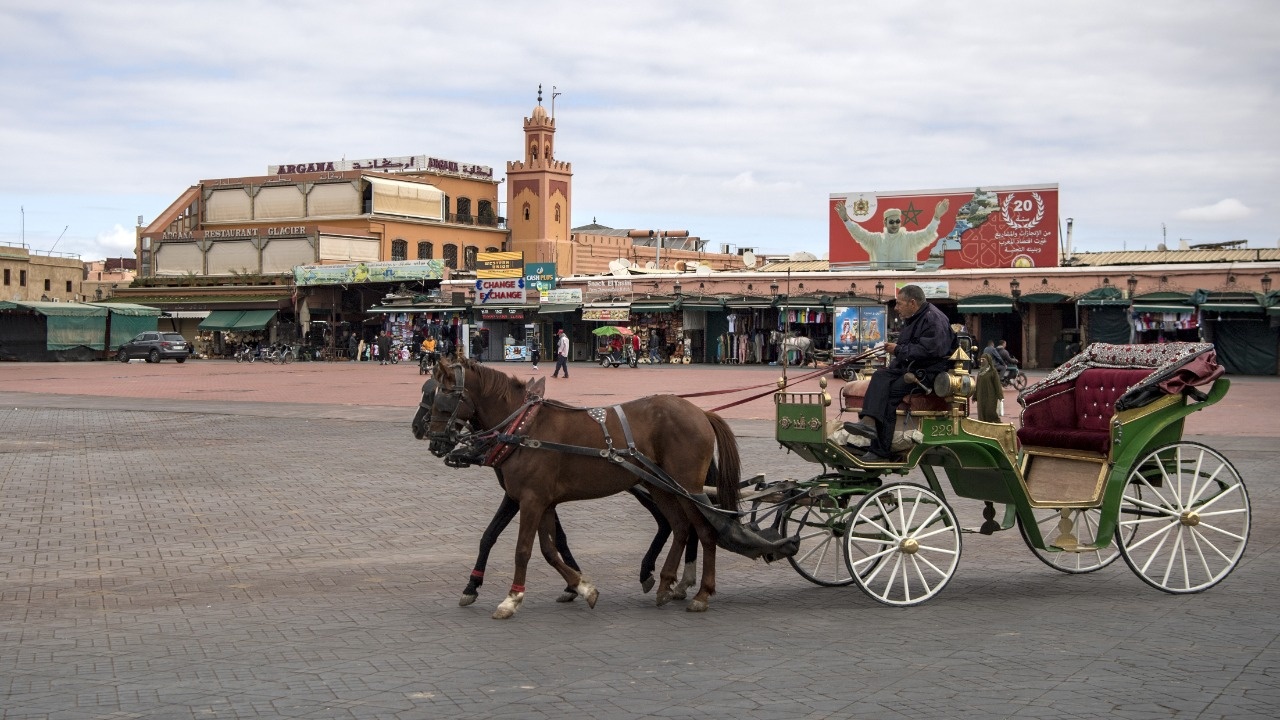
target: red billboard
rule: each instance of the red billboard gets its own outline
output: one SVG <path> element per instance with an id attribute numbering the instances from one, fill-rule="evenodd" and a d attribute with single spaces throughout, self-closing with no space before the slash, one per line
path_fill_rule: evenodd
<path id="1" fill-rule="evenodd" d="M 1057 266 L 1059 254 L 1058 185 L 1044 185 L 888 192 L 861 192 L 830 194 L 829 203 L 829 257 L 832 267 L 869 266 L 873 268 L 980 268 Z"/>

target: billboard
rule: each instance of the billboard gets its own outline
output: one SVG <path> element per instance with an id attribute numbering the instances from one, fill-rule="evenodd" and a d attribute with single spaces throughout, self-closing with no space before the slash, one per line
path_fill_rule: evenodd
<path id="1" fill-rule="evenodd" d="M 829 257 L 833 269 L 867 265 L 874 269 L 986 268 L 1057 266 L 1059 253 L 1058 186 L 1054 184 L 1027 186 L 985 187 L 939 190 L 834 193 L 829 196 Z"/>
<path id="2" fill-rule="evenodd" d="M 834 308 L 833 317 L 833 350 L 838 355 L 848 355 L 861 353 L 885 342 L 887 335 L 887 308 L 882 305 L 840 306 Z"/>

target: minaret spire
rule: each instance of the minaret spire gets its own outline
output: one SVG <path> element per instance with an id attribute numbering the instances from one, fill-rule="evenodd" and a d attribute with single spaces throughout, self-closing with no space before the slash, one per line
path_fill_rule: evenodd
<path id="1" fill-rule="evenodd" d="M 538 86 L 537 100 L 537 104 L 541 107 L 542 101 L 542 86 L 540 83 Z"/>

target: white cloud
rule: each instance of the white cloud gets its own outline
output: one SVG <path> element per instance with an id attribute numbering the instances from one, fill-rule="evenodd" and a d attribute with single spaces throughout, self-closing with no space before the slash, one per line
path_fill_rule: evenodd
<path id="1" fill-rule="evenodd" d="M 1246 218 L 1252 214 L 1252 210 L 1235 198 L 1227 198 L 1212 205 L 1189 208 L 1176 213 L 1175 217 L 1180 220 L 1210 222 L 1239 220 Z"/>
<path id="2" fill-rule="evenodd" d="M 131 228 L 126 228 L 118 224 L 109 231 L 97 234 L 97 242 L 104 250 L 117 251 L 131 256 L 135 248 L 136 240 L 135 230 Z"/>

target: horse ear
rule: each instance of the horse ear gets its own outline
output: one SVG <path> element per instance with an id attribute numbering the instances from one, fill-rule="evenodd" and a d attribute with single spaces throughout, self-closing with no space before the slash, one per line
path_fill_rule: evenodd
<path id="1" fill-rule="evenodd" d="M 526 390 L 526 395 L 530 397 L 536 397 L 541 398 L 545 397 L 545 391 L 546 377 L 544 376 L 531 380 L 528 384 Z"/>

